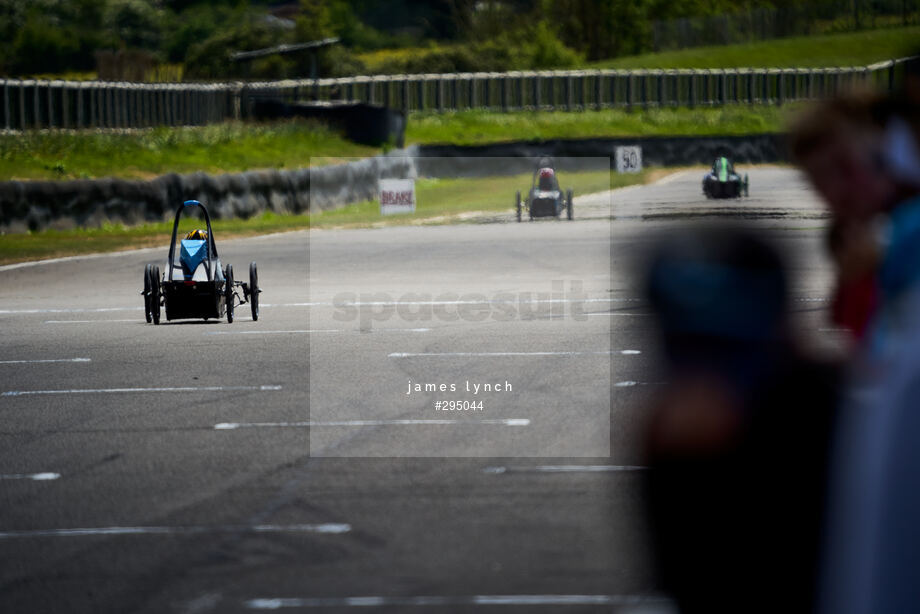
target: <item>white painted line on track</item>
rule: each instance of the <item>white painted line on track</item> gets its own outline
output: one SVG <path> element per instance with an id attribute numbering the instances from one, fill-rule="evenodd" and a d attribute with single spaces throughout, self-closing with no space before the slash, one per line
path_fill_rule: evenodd
<path id="1" fill-rule="evenodd" d="M 47 324 L 77 324 L 100 323 L 113 323 L 136 322 L 141 322 L 142 320 L 138 318 L 133 318 L 131 319 L 105 319 L 83 320 L 47 320 L 42 323 Z"/>
<path id="2" fill-rule="evenodd" d="M 370 329 L 320 329 L 298 330 L 270 330 L 264 331 L 260 330 L 244 331 L 209 331 L 202 334 L 208 335 L 255 335 L 264 334 L 268 335 L 277 334 L 291 334 L 338 333 L 358 333 L 381 332 L 406 332 L 419 333 L 430 332 L 431 328 L 374 328 Z"/>
<path id="3" fill-rule="evenodd" d="M 51 359 L 33 359 L 11 360 L 0 360 L 0 365 L 5 364 L 33 364 L 56 363 L 85 363 L 92 362 L 90 358 L 81 358 Z"/>
<path id="4" fill-rule="evenodd" d="M 295 330 L 261 330 L 239 331 L 209 331 L 202 334 L 207 335 L 261 335 L 302 334 L 327 333 L 335 333 L 346 332 L 342 329 L 299 329 Z"/>
<path id="5" fill-rule="evenodd" d="M 0 480 L 24 480 L 26 479 L 36 481 L 47 481 L 59 479 L 62 474 L 51 472 L 41 472 L 43 473 L 23 474 L 0 474 Z"/>
<path id="6" fill-rule="evenodd" d="M 260 386 L 213 386 L 191 387 L 129 388 L 74 389 L 15 391 L 8 391 L 0 393 L 1 397 L 44 395 L 87 394 L 111 394 L 134 393 L 178 393 L 201 392 L 238 391 L 277 391 L 283 388 L 279 385 L 262 385 Z"/>
<path id="7" fill-rule="evenodd" d="M 111 307 L 107 308 L 60 308 L 38 309 L 22 309 L 0 310 L 0 315 L 37 314 L 68 313 L 100 313 L 124 311 L 143 311 L 143 307 Z"/>
<path id="8" fill-rule="evenodd" d="M 582 314 L 588 316 L 603 316 L 614 317 L 618 316 L 623 317 L 649 317 L 655 315 L 650 313 L 630 313 L 608 312 L 589 312 Z"/>
<path id="9" fill-rule="evenodd" d="M 518 473 L 604 473 L 619 472 L 640 471 L 648 468 L 644 466 L 634 465 L 542 465 L 533 467 L 519 466 L 514 467 L 498 466 L 493 466 L 484 468 L 482 473 L 493 474 Z"/>
<path id="10" fill-rule="evenodd" d="M 421 425 L 490 425 L 513 426 L 530 426 L 530 419 L 504 419 L 464 420 L 458 419 L 403 419 L 381 420 L 352 420 L 328 421 L 276 422 L 246 423 L 233 422 L 214 424 L 214 430 L 235 430 L 243 428 L 287 428 L 330 427 L 402 426 Z"/>
<path id="11" fill-rule="evenodd" d="M 666 385 L 668 382 L 642 382 L 630 380 L 620 381 L 612 385 L 615 387 L 622 388 L 640 386 L 651 386 Z"/>
<path id="12" fill-rule="evenodd" d="M 0 272 L 30 267 L 67 262 L 112 257 L 118 257 L 127 254 L 138 254 L 148 252 L 158 251 L 162 248 L 140 248 L 142 249 L 123 250 L 119 251 L 75 256 L 71 256 L 40 260 L 4 265 L 0 266 Z"/>
<path id="13" fill-rule="evenodd" d="M 643 298 L 625 298 L 605 297 L 603 298 L 557 299 L 509 300 L 505 301 L 496 300 L 448 301 L 396 301 L 336 303 L 331 301 L 315 302 L 281 303 L 276 304 L 262 303 L 260 307 L 309 307 L 324 306 L 347 307 L 376 306 L 460 305 L 509 304 L 570 303 L 636 302 L 644 302 Z M 75 308 L 21 309 L 0 309 L 0 315 L 15 315 L 69 313 L 101 313 L 125 311 L 143 311 L 143 307 Z M 825 297 L 801 297 L 793 300 L 800 302 L 827 302 L 831 299 Z"/>
<path id="14" fill-rule="evenodd" d="M 573 356 L 606 355 L 618 354 L 627 355 L 640 354 L 640 350 L 614 350 L 612 351 L 553 351 L 531 352 L 450 352 L 418 353 L 392 353 L 388 354 L 388 358 L 442 357 L 505 357 L 544 356 Z"/>
<path id="15" fill-rule="evenodd" d="M 665 185 L 692 174 L 696 174 L 701 172 L 695 169 L 688 169 L 686 170 L 678 171 L 667 175 L 651 183 L 651 185 Z"/>
<path id="16" fill-rule="evenodd" d="M 135 526 L 84 528 L 50 529 L 7 531 L 0 531 L 0 539 L 28 538 L 33 537 L 70 537 L 93 536 L 144 535 L 200 534 L 242 532 L 265 533 L 306 533 L 337 534 L 348 533 L 351 529 L 351 525 L 340 523 L 324 523 L 322 524 L 264 525 L 169 526 Z"/>
<path id="17" fill-rule="evenodd" d="M 332 608 L 355 607 L 394 607 L 481 606 L 555 606 L 578 605 L 610 605 L 614 606 L 635 605 L 653 602 L 665 602 L 664 598 L 634 595 L 528 594 L 516 595 L 426 596 L 366 596 L 287 598 L 258 598 L 245 601 L 245 607 L 256 610 L 275 610 L 285 608 Z"/>
<path id="18" fill-rule="evenodd" d="M 420 301 L 372 301 L 368 302 L 356 301 L 339 302 L 327 301 L 305 302 L 295 303 L 261 304 L 262 307 L 309 307 L 334 306 L 339 308 L 350 307 L 377 306 L 435 306 L 496 304 L 503 305 L 526 304 L 581 303 L 628 302 L 641 302 L 645 300 L 640 298 L 597 297 L 593 298 L 583 298 L 555 299 L 522 299 L 496 300 L 486 299 L 482 300 Z"/>

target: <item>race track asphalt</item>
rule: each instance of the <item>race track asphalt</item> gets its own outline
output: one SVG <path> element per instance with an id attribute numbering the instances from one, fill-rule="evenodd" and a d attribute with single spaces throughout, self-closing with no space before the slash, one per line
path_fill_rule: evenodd
<path id="1" fill-rule="evenodd" d="M 145 324 L 139 293 L 145 263 L 163 263 L 165 248 L 0 269 L 0 612 L 169 613 L 288 611 L 576 612 L 668 611 L 650 567 L 639 487 L 644 400 L 660 385 L 653 326 L 635 273 L 654 235 L 698 219 L 747 220 L 775 239 L 792 266 L 797 328 L 813 343 L 833 346 L 837 339 L 824 320 L 831 269 L 820 244 L 826 216 L 795 170 L 767 167 L 750 169 L 751 197 L 737 201 L 706 201 L 699 192 L 700 171 L 681 171 L 652 185 L 575 198 L 576 220 L 515 223 L 509 214 L 483 223 L 300 232 L 217 243 L 221 256 L 243 279 L 250 259 L 258 262 L 263 307 L 257 323 L 239 306 L 235 321 Z M 438 411 L 438 401 L 482 401 L 482 410 Z M 467 393 L 465 382 L 508 386 L 511 390 Z M 411 392 L 410 383 L 446 385 L 446 392 Z"/>

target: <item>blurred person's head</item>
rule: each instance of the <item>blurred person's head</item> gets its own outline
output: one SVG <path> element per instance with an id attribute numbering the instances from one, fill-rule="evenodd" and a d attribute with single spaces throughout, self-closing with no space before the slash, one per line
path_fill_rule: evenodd
<path id="1" fill-rule="evenodd" d="M 688 373 L 707 373 L 722 379 L 743 396 L 771 369 L 771 361 L 787 341 L 787 280 L 782 262 L 776 251 L 752 230 L 720 226 L 707 226 L 686 229 L 662 241 L 654 253 L 647 274 L 648 295 L 658 318 L 670 370 L 677 375 Z"/>
<path id="2" fill-rule="evenodd" d="M 820 102 L 802 113 L 797 119 L 791 131 L 791 149 L 793 158 L 804 170 L 837 219 L 866 220 L 891 207 L 897 202 L 898 192 L 896 181 L 885 171 L 884 152 L 884 126 L 874 112 L 878 99 L 868 96 L 853 95 Z"/>
<path id="3" fill-rule="evenodd" d="M 880 261 L 882 255 L 881 232 L 877 225 L 872 223 L 858 223 L 851 220 L 837 219 L 832 221 L 827 233 L 827 247 L 837 269 L 839 277 L 842 281 L 857 279 L 874 271 Z"/>

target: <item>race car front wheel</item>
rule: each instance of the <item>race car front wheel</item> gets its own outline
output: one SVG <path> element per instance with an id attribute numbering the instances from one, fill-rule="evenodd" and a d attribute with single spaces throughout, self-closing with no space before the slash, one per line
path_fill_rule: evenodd
<path id="1" fill-rule="evenodd" d="M 232 264 L 227 264 L 225 271 L 225 284 L 224 288 L 226 307 L 226 314 L 228 323 L 233 323 L 234 311 L 233 299 L 234 297 L 233 291 L 234 281 Z"/>
<path id="2" fill-rule="evenodd" d="M 259 294 L 261 291 L 258 285 L 258 275 L 256 262 L 252 261 L 250 264 L 249 270 L 250 284 L 250 295 L 249 299 L 251 310 L 252 320 L 257 322 L 259 315 Z"/>
<path id="3" fill-rule="evenodd" d="M 151 265 L 147 264 L 145 267 L 143 285 L 143 291 L 145 311 L 145 318 L 147 323 L 152 323 L 151 293 L 151 289 L 152 285 L 151 280 Z"/>
<path id="4" fill-rule="evenodd" d="M 151 282 L 150 304 L 153 323 L 158 326 L 160 322 L 160 272 L 158 266 L 153 266 L 151 270 L 150 282 Z"/>

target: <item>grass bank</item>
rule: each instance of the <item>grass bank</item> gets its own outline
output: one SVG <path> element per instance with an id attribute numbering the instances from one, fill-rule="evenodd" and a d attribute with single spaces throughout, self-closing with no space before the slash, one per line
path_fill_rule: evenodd
<path id="1" fill-rule="evenodd" d="M 311 165 L 311 160 L 322 157 L 324 165 L 349 158 L 377 155 L 382 149 L 354 144 L 322 125 L 306 121 L 292 121 L 273 124 L 246 124 L 234 122 L 202 127 L 162 128 L 124 132 L 29 132 L 21 134 L 0 134 L 0 181 L 40 179 L 60 180 L 106 177 L 149 179 L 168 173 L 189 173 L 199 171 L 216 174 L 263 168 L 303 168 Z M 406 136 L 407 144 L 448 143 L 467 145 L 523 140 L 654 135 L 724 135 L 781 131 L 792 106 L 782 107 L 764 106 L 727 106 L 722 108 L 623 110 L 493 113 L 478 111 L 443 113 L 415 113 L 410 116 Z"/>
<path id="2" fill-rule="evenodd" d="M 701 136 L 755 134 L 782 131 L 792 113 L 801 107 L 800 103 L 780 107 L 766 105 L 750 106 L 728 106 L 717 108 L 673 108 L 626 111 L 613 109 L 581 112 L 521 112 L 495 113 L 476 111 L 465 111 L 446 113 L 413 113 L 408 123 L 406 137 L 407 143 L 448 143 L 460 145 L 471 145 L 522 140 L 634 136 Z"/>
<path id="3" fill-rule="evenodd" d="M 578 64 L 564 68 L 615 68 L 626 69 L 649 68 L 697 68 L 772 67 L 859 66 L 916 53 L 920 37 L 920 26 L 882 28 L 864 31 L 785 38 L 739 44 L 690 48 L 681 50 L 635 55 Z M 455 49 L 462 50 L 462 45 L 434 45 L 380 50 L 357 55 L 370 74 L 378 74 L 426 55 L 435 56 Z M 530 68 L 526 66 L 508 66 L 508 70 Z"/>
<path id="4" fill-rule="evenodd" d="M 859 32 L 796 37 L 732 45 L 701 47 L 624 57 L 589 63 L 586 67 L 593 68 L 637 69 L 642 68 L 705 68 L 862 66 L 885 60 L 906 56 L 917 52 L 920 39 L 920 26 L 913 26 L 863 31 Z"/>
<path id="5" fill-rule="evenodd" d="M 417 181 L 417 212 L 410 214 L 384 217 L 379 214 L 379 202 L 369 201 L 314 215 L 281 215 L 268 212 L 247 220 L 213 220 L 212 225 L 218 243 L 226 239 L 311 228 L 356 228 L 411 224 L 445 224 L 463 221 L 462 214 L 474 212 L 512 212 L 515 190 L 526 190 L 531 178 L 529 174 L 521 175 L 466 179 L 421 179 Z M 101 228 L 0 235 L 0 264 L 168 245 L 172 226 L 171 221 L 131 227 L 120 225 L 107 225 Z M 603 171 L 577 173 L 559 173 L 564 188 L 570 187 L 579 195 L 648 181 L 650 171 L 635 175 L 620 175 Z M 180 229 L 184 231 L 196 226 L 194 220 L 186 219 Z"/>
<path id="6" fill-rule="evenodd" d="M 353 143 L 321 124 L 303 120 L 264 124 L 249 124 L 230 122 L 201 127 L 159 127 L 146 130 L 98 132 L 90 131 L 71 132 L 63 131 L 26 132 L 19 134 L 0 134 L 0 180 L 21 179 L 73 179 L 111 176 L 132 179 L 147 179 L 167 173 L 189 173 L 193 172 L 224 173 L 263 168 L 300 168 L 309 166 L 312 156 L 347 157 L 365 157 L 379 153 L 378 149 Z"/>

